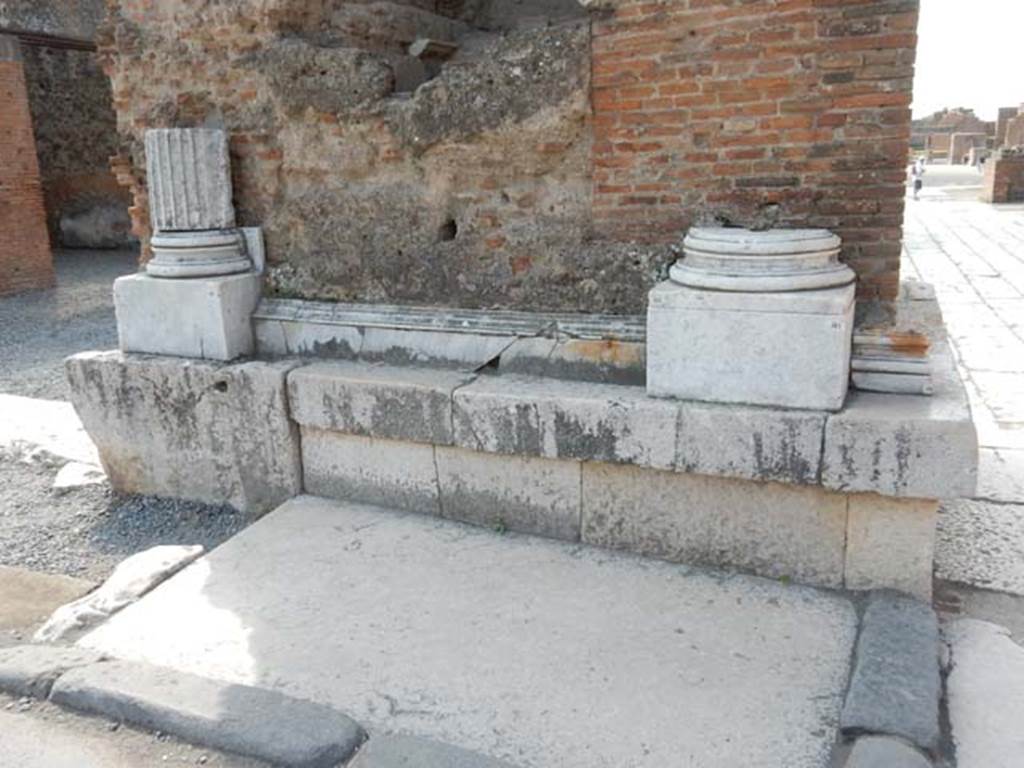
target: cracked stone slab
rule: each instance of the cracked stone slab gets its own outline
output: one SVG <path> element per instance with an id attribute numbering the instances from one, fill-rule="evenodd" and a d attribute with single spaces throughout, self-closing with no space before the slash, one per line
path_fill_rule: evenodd
<path id="1" fill-rule="evenodd" d="M 30 696 L 44 700 L 49 694 L 53 684 L 61 675 L 74 668 L 96 663 L 103 658 L 102 654 L 87 649 L 40 645 L 23 645 L 0 650 L 0 690 L 15 696 Z"/>
<path id="2" fill-rule="evenodd" d="M 947 680 L 947 695 L 952 735 L 956 751 L 958 768 L 1020 768 L 1024 754 L 1024 649 L 1010 638 L 1008 630 L 998 625 L 973 619 L 959 619 L 944 625 L 944 636 L 950 647 L 951 670 Z"/>
<path id="3" fill-rule="evenodd" d="M 513 768 L 512 764 L 448 745 L 425 739 L 404 735 L 374 736 L 359 752 L 350 764 L 349 768 Z"/>
<path id="4" fill-rule="evenodd" d="M 872 593 L 862 620 L 856 651 L 856 660 L 840 721 L 844 735 L 881 734 L 904 738 L 924 750 L 935 752 L 939 742 L 939 703 L 941 692 L 939 669 L 939 635 L 936 615 L 929 605 L 898 593 L 885 591 Z"/>
<path id="5" fill-rule="evenodd" d="M 137 662 L 111 661 L 72 669 L 58 679 L 51 692 L 51 700 L 58 705 L 178 736 L 185 741 L 297 768 L 333 768 L 350 757 L 366 735 L 355 721 L 334 709 L 268 689 L 231 684 Z"/>
<path id="6" fill-rule="evenodd" d="M 932 762 L 918 751 L 899 740 L 886 737 L 865 736 L 857 740 L 844 768 L 931 768 Z"/>
<path id="7" fill-rule="evenodd" d="M 83 647 L 236 683 L 265 686 L 346 711 L 373 733 L 404 733 L 449 744 L 530 768 L 666 768 L 687 754 L 702 768 L 821 768 L 831 754 L 856 631 L 856 614 L 850 601 L 840 595 L 746 576 L 701 570 L 510 532 L 503 535 L 439 518 L 301 496 L 269 514 L 83 638 Z"/>

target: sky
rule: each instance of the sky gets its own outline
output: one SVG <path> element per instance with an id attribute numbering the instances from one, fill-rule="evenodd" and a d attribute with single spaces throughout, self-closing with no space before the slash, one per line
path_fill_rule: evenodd
<path id="1" fill-rule="evenodd" d="M 973 107 L 980 118 L 994 121 L 998 107 L 1024 104 L 1024 36 L 1024 0 L 921 0 L 913 111 L 915 118 L 928 115 L 945 107 Z"/>

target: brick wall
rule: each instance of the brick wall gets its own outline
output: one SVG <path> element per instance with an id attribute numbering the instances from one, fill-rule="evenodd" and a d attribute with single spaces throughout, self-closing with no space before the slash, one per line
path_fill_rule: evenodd
<path id="1" fill-rule="evenodd" d="M 308 298 L 596 312 L 643 312 L 647 293 L 674 258 L 670 247 L 694 221 L 829 227 L 845 238 L 844 258 L 859 272 L 861 298 L 893 298 L 897 288 L 918 0 L 604 0 L 591 18 L 504 30 L 484 29 L 462 15 L 447 16 L 430 0 L 374 4 L 329 0 L 241 0 L 237 2 L 109 0 L 110 21 L 100 41 L 123 140 L 117 176 L 133 190 L 135 229 L 145 236 L 146 194 L 141 138 L 148 127 L 221 125 L 230 133 L 236 203 L 241 222 L 265 227 L 271 292 Z M 455 60 L 417 88 L 396 90 L 408 40 L 424 35 L 456 40 L 461 46 Z M 532 0 L 502 8 L 541 8 L 546 4 Z"/>
<path id="2" fill-rule="evenodd" d="M 1006 155 L 1002 157 L 992 157 L 985 164 L 985 172 L 982 199 L 991 203 L 1001 203 L 1020 202 L 1024 201 L 1024 155 Z"/>
<path id="3" fill-rule="evenodd" d="M 594 218 L 597 231 L 608 237 L 670 242 L 690 223 L 715 220 L 743 224 L 776 221 L 785 226 L 826 226 L 844 237 L 844 259 L 859 273 L 861 298 L 894 298 L 897 290 L 918 2 L 911 0 L 620 0 L 609 17 L 595 23 L 593 44 L 594 170 Z"/>
<path id="4" fill-rule="evenodd" d="M 42 192 L 23 67 L 17 41 L 0 36 L 0 295 L 47 287 L 53 284 L 54 276 Z"/>

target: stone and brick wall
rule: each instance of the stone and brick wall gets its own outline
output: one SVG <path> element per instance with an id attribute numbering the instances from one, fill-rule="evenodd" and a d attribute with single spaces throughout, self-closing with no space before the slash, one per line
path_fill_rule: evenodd
<path id="1" fill-rule="evenodd" d="M 47 287 L 53 284 L 54 278 L 50 245 L 46 227 L 42 190 L 19 44 L 12 38 L 0 36 L 0 295 Z"/>
<path id="2" fill-rule="evenodd" d="M 42 45 L 23 46 L 23 57 L 51 242 L 66 247 L 124 247 L 129 245 L 130 225 L 127 213 L 129 198 L 126 190 L 118 184 L 110 166 L 110 158 L 118 152 L 118 140 L 109 82 L 99 65 L 96 52 Z"/>
<path id="3" fill-rule="evenodd" d="M 595 223 L 610 238 L 628 233 L 646 239 L 669 241 L 694 221 L 716 220 L 745 225 L 766 220 L 789 226 L 824 226 L 838 232 L 845 242 L 844 258 L 860 275 L 860 297 L 889 299 L 896 296 L 917 18 L 917 2 L 761 0 L 756 3 L 696 0 L 661 3 L 633 0 L 617 3 L 615 16 L 596 24 L 594 41 Z"/>
<path id="4" fill-rule="evenodd" d="M 212 4 L 200 1 L 108 0 L 112 21 L 101 41 L 123 142 L 118 174 L 135 192 L 135 227 L 144 236 L 147 225 L 141 136 L 148 127 L 221 125 L 230 132 L 237 206 L 242 223 L 265 226 L 272 292 L 310 298 L 580 311 L 639 312 L 673 256 L 670 247 L 690 223 L 701 221 L 831 227 L 847 241 L 845 257 L 861 276 L 861 297 L 889 299 L 896 294 L 918 0 L 611 0 L 589 20 L 574 1 L 513 3 L 500 0 L 404 0 L 390 3 L 278 0 Z M 413 66 L 404 50 L 418 35 L 455 41 L 460 50 L 418 87 L 401 90 Z"/>
<path id="5" fill-rule="evenodd" d="M 986 202 L 997 203 L 1024 202 L 1024 154 L 1006 154 L 990 158 L 985 164 L 984 184 L 982 198 Z"/>

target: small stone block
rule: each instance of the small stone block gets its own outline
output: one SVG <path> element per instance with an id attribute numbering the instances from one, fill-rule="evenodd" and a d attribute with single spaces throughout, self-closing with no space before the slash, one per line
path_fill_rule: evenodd
<path id="1" fill-rule="evenodd" d="M 452 448 L 437 447 L 437 468 L 441 499 L 441 515 L 446 518 L 488 527 L 533 534 L 569 541 L 578 541 L 580 536 L 580 464 L 576 462 L 491 454 Z"/>
<path id="2" fill-rule="evenodd" d="M 224 361 L 251 354 L 254 350 L 251 316 L 259 300 L 261 279 L 254 272 L 210 278 L 167 279 L 138 274 L 118 278 L 114 284 L 114 298 L 121 351 L 167 355 Z"/>
<path id="3" fill-rule="evenodd" d="M 933 500 L 899 499 L 871 494 L 850 494 L 845 576 L 847 589 L 860 590 L 887 588 L 907 593 L 927 602 L 931 600 L 933 563 L 938 502 Z"/>
<path id="4" fill-rule="evenodd" d="M 352 435 L 304 426 L 301 431 L 302 466 L 305 492 L 315 495 L 425 514 L 438 514 L 440 510 L 433 445 Z"/>
<path id="5" fill-rule="evenodd" d="M 935 395 L 931 397 L 854 391 L 843 411 L 829 417 L 825 433 L 822 482 L 826 487 L 847 492 L 874 492 L 889 496 L 945 499 L 974 496 L 977 478 L 978 437 L 966 402 L 937 382 Z"/>
<path id="6" fill-rule="evenodd" d="M 866 736 L 857 740 L 844 768 L 932 768 L 932 762 L 919 752 L 901 741 L 892 738 Z"/>
<path id="7" fill-rule="evenodd" d="M 297 369 L 289 377 L 289 398 L 292 418 L 301 425 L 356 435 L 448 445 L 453 441 L 452 414 L 452 395 L 455 390 L 473 379 L 472 374 L 453 371 L 356 363 L 316 363 Z"/>
<path id="8" fill-rule="evenodd" d="M 941 689 L 939 669 L 939 633 L 937 617 L 929 605 L 898 593 L 885 591 L 873 594 L 865 611 L 857 644 L 855 665 L 840 719 L 841 730 L 846 737 L 864 734 L 879 734 L 903 738 L 929 752 L 935 752 L 939 742 L 939 704 Z"/>
<path id="9" fill-rule="evenodd" d="M 455 747 L 416 737 L 403 735 L 387 735 L 372 738 L 359 752 L 350 764 L 349 768 L 514 768 L 511 764 Z"/>
<path id="10" fill-rule="evenodd" d="M 225 683 L 143 663 L 116 661 L 77 668 L 63 675 L 52 688 L 51 700 L 59 705 L 176 736 L 193 744 L 220 749 L 282 765 L 309 768 L 333 768 L 349 758 L 365 737 L 361 727 L 347 716 L 331 708 L 266 689 Z"/>
<path id="11" fill-rule="evenodd" d="M 36 645 L 23 645 L 0 650 L 0 690 L 15 696 L 30 696 L 44 700 L 49 694 L 54 681 L 70 669 L 96 663 L 104 657 L 95 652 L 60 646 Z"/>

